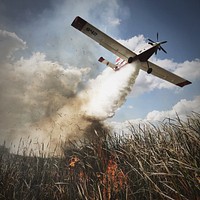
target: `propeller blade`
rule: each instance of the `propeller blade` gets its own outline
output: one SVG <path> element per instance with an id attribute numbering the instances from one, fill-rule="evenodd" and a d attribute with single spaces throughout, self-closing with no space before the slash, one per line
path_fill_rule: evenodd
<path id="1" fill-rule="evenodd" d="M 165 49 L 160 46 L 161 50 L 166 53 L 167 53 Z"/>
<path id="2" fill-rule="evenodd" d="M 168 41 L 164 41 L 160 42 L 160 44 L 168 43 L 166 42 Z"/>
<path id="3" fill-rule="evenodd" d="M 161 44 L 164 44 L 168 42 L 166 41 L 158 42 L 159 35 L 158 31 L 156 36 L 157 42 L 152 41 L 154 40 L 148 39 L 149 42 L 147 43 L 153 46 L 155 43 L 157 47 L 157 49 L 155 51 L 155 55 L 157 55 L 157 51 L 160 50 L 161 50 L 166 53 L 167 53 L 166 50 L 161 47 Z"/>
<path id="4" fill-rule="evenodd" d="M 153 43 L 151 42 L 149 42 L 147 43 L 153 46 Z"/>
<path id="5" fill-rule="evenodd" d="M 155 43 L 153 40 L 149 39 L 147 40 L 153 43 Z"/>

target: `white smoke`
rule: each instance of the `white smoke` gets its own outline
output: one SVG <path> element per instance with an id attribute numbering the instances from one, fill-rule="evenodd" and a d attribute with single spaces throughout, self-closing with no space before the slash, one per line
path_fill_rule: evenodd
<path id="1" fill-rule="evenodd" d="M 93 79 L 89 81 L 87 90 L 86 90 L 88 99 L 87 103 L 83 107 L 85 115 L 89 117 L 98 119 L 99 120 L 104 120 L 109 117 L 112 117 L 115 113 L 115 112 L 125 101 L 127 96 L 130 92 L 132 89 L 134 83 L 139 71 L 138 64 L 134 63 L 135 64 L 128 64 L 122 69 L 116 72 L 109 68 L 105 69 L 102 74 L 101 74 L 95 79 Z"/>
<path id="2" fill-rule="evenodd" d="M 16 147 L 11 150 L 16 152 L 16 148 L 21 138 L 30 139 L 36 144 L 35 149 L 38 149 L 38 144 L 45 143 L 46 145 L 51 141 L 53 148 L 61 140 L 81 138 L 86 130 L 91 124 L 93 120 L 103 120 L 114 115 L 115 111 L 123 104 L 133 85 L 138 73 L 138 68 L 134 65 L 128 65 L 116 72 L 109 68 L 107 68 L 99 75 L 94 79 L 87 80 L 90 73 L 90 66 L 83 68 L 78 68 L 71 66 L 66 69 L 58 63 L 47 60 L 45 54 L 37 52 L 27 59 L 23 58 L 12 60 L 15 50 L 25 48 L 25 43 L 14 34 L 7 32 L 0 32 L 0 36 L 8 39 L 9 43 L 4 45 L 9 47 L 1 61 L 0 68 L 0 79 L 1 83 L 0 92 L 0 108 L 1 112 L 0 121 L 0 135 L 1 141 L 12 142 Z"/>

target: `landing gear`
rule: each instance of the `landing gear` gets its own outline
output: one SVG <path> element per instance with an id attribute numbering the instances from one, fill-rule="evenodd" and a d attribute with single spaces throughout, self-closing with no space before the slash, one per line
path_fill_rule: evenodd
<path id="1" fill-rule="evenodd" d="M 148 68 L 147 73 L 150 74 L 152 73 L 152 68 Z"/>
<path id="2" fill-rule="evenodd" d="M 152 73 L 153 69 L 149 67 L 149 64 L 147 60 L 147 67 L 148 65 L 147 73 L 150 74 Z"/>
<path id="3" fill-rule="evenodd" d="M 128 63 L 132 63 L 133 61 L 133 57 L 129 57 L 128 59 Z"/>

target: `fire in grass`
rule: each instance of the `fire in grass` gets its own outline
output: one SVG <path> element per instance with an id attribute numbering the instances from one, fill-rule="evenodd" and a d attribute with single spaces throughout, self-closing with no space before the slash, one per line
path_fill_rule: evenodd
<path id="1" fill-rule="evenodd" d="M 67 166 L 68 176 L 68 181 L 70 180 L 71 184 L 77 184 L 78 191 L 80 196 L 84 197 L 87 196 L 91 199 L 95 199 L 96 197 L 109 200 L 114 198 L 113 197 L 117 199 L 122 197 L 126 193 L 127 187 L 127 177 L 122 170 L 117 162 L 117 159 L 112 155 L 107 159 L 104 158 L 106 157 L 98 157 L 97 160 L 101 162 L 102 166 L 104 166 L 104 168 L 101 172 L 97 167 L 95 171 L 93 166 L 87 164 L 89 163 L 84 163 L 84 158 L 81 158 L 76 155 L 73 155 L 69 158 Z M 98 194 L 96 194 L 96 190 L 91 193 L 92 190 L 89 190 L 90 186 L 95 183 L 95 184 L 98 188 Z M 92 169 L 90 170 L 94 170 L 91 175 L 91 171 L 86 169 L 88 167 Z M 101 156 L 102 155 L 103 155 L 101 151 L 99 151 Z"/>
<path id="2" fill-rule="evenodd" d="M 115 196 L 121 192 L 125 191 L 127 187 L 127 177 L 124 173 L 122 169 L 121 170 L 117 163 L 117 161 L 113 158 L 115 157 L 111 157 L 108 161 L 107 167 L 105 172 L 103 175 L 103 181 L 101 182 L 103 186 L 103 199 L 111 199 L 112 196 Z"/>

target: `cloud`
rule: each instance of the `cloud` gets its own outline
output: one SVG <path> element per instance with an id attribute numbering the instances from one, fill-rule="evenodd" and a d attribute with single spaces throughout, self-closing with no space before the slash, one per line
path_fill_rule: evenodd
<path id="1" fill-rule="evenodd" d="M 180 118 L 181 118 L 185 117 L 190 114 L 192 113 L 190 112 L 195 112 L 199 113 L 200 111 L 200 96 L 197 96 L 192 100 L 181 99 L 178 103 L 173 106 L 171 110 L 161 111 L 154 110 L 147 114 L 145 120 L 153 122 L 156 121 L 161 121 L 167 118 L 175 118 L 177 113 Z"/>
<path id="2" fill-rule="evenodd" d="M 24 49 L 26 46 L 26 42 L 25 42 L 21 39 L 14 33 L 3 30 L 0 30 L 0 62 L 1 62 L 6 59 L 6 58 L 11 57 L 12 53 L 20 49 Z"/>
<path id="3" fill-rule="evenodd" d="M 200 78 L 200 59 L 196 59 L 192 61 L 186 61 L 182 63 L 177 64 L 177 66 L 175 72 L 176 73 L 181 75 L 185 77 L 187 77 L 192 80 L 196 80 Z"/>
<path id="4" fill-rule="evenodd" d="M 119 42 L 131 50 L 136 51 L 140 48 L 141 48 L 146 44 L 145 39 L 143 35 L 137 35 L 139 36 L 135 36 L 129 39 L 125 40 L 119 39 L 118 42 Z"/>
<path id="5" fill-rule="evenodd" d="M 197 81 L 200 77 L 200 60 L 198 59 L 196 59 L 192 61 L 185 61 L 182 63 L 177 63 L 171 60 L 167 59 L 161 60 L 154 57 L 153 56 L 152 62 L 153 62 L 166 69 L 192 82 Z M 177 86 L 174 85 L 160 79 L 153 79 L 155 78 L 154 76 L 150 76 L 149 79 L 151 82 L 150 86 L 151 86 L 152 89 L 157 89 L 155 88 L 162 89 L 177 89 Z M 144 77 L 143 80 L 144 82 Z"/>
<path id="6" fill-rule="evenodd" d="M 161 111 L 157 110 L 154 110 L 150 112 L 143 118 L 139 118 L 127 120 L 123 122 L 115 122 L 113 121 L 110 123 L 112 127 L 114 132 L 121 134 L 128 134 L 132 133 L 132 126 L 138 126 L 144 125 L 150 122 L 150 123 L 154 123 L 161 122 L 166 119 L 171 118 L 169 119 L 174 119 L 178 116 L 181 120 L 183 120 L 188 116 L 192 114 L 192 112 L 200 113 L 200 96 L 196 96 L 191 100 L 182 99 L 173 106 L 170 110 L 165 110 Z"/>

